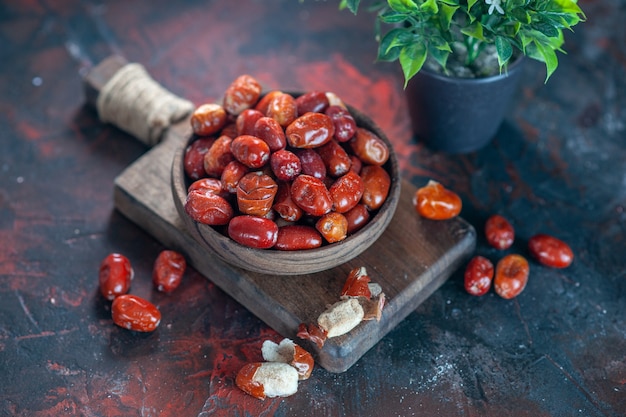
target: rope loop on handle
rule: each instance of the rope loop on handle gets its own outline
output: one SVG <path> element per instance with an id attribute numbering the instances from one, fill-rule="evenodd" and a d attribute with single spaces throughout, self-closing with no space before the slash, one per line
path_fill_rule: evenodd
<path id="1" fill-rule="evenodd" d="M 112 123 L 121 129 L 133 135 L 149 146 L 153 146 L 160 141 L 164 131 L 173 123 L 179 121 L 194 110 L 194 105 L 189 101 L 181 98 L 171 93 L 153 80 L 142 65 L 135 63 L 129 63 L 120 69 L 105 85 L 99 93 L 96 105 L 100 120 L 104 122 Z"/>

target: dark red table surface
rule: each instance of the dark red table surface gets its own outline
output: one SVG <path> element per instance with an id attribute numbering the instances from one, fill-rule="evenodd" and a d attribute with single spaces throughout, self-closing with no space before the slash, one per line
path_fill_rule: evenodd
<path id="1" fill-rule="evenodd" d="M 309 416 L 626 416 L 626 6 L 622 0 L 580 0 L 589 20 L 566 35 L 567 55 L 560 55 L 560 67 L 546 85 L 542 65 L 529 61 L 517 99 L 493 142 L 479 152 L 454 156 L 433 152 L 412 138 L 398 64 L 375 62 L 376 44 L 372 37 L 373 16 L 336 12 L 336 2 L 304 1 L 31 1 L 2 1 L 0 11 L 0 414 L 22 416 L 242 416 L 246 415 Z M 268 88 L 333 91 L 374 118 L 394 142 L 405 178 L 420 186 L 432 177 L 460 193 L 464 204 L 462 215 L 479 230 L 477 253 L 496 260 L 503 255 L 486 244 L 481 230 L 488 215 L 499 213 L 511 220 L 518 237 L 510 251 L 527 255 L 526 240 L 537 232 L 551 233 L 570 243 L 577 256 L 572 266 L 564 270 L 548 269 L 531 260 L 529 285 L 517 299 L 505 300 L 492 293 L 479 298 L 464 293 L 461 269 L 347 372 L 333 375 L 318 367 L 292 398 L 258 401 L 235 388 L 234 375 L 245 362 L 259 359 L 261 342 L 281 337 L 200 274 L 190 269 L 175 294 L 163 295 L 153 290 L 150 278 L 153 262 L 164 246 L 113 209 L 113 179 L 148 149 L 130 136 L 101 122 L 84 101 L 81 77 L 88 68 L 113 52 L 145 65 L 153 76 L 171 90 L 197 104 L 217 100 L 233 77 L 246 72 L 255 76 Z M 111 252 L 122 252 L 131 259 L 136 273 L 131 292 L 158 304 L 164 320 L 153 334 L 131 333 L 112 324 L 109 304 L 97 292 L 97 272 L 100 261 Z"/>

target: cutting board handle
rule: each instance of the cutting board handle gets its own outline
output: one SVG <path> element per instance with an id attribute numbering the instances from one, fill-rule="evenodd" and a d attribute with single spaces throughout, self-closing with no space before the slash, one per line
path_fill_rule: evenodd
<path id="1" fill-rule="evenodd" d="M 181 121 L 193 111 L 194 105 L 189 101 L 181 98 L 168 91 L 152 78 L 141 64 L 130 63 L 124 58 L 118 55 L 114 55 L 107 58 L 90 70 L 84 78 L 85 91 L 87 102 L 96 108 L 101 121 L 110 123 L 132 135 L 149 146 L 155 146 L 161 139 L 165 131 L 171 124 Z"/>

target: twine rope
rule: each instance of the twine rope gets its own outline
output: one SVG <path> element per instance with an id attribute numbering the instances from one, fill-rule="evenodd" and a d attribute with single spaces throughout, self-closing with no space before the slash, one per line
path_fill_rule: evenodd
<path id="1" fill-rule="evenodd" d="M 173 123 L 179 121 L 193 111 L 194 107 L 192 103 L 173 94 L 153 80 L 142 65 L 135 63 L 129 63 L 120 69 L 105 85 L 99 93 L 96 105 L 100 120 L 104 122 L 112 123 L 121 129 L 133 135 L 149 146 L 153 146 L 160 141 L 164 131 Z"/>

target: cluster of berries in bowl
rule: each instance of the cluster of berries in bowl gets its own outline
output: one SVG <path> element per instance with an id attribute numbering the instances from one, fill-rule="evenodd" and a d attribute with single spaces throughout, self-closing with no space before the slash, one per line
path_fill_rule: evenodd
<path id="1" fill-rule="evenodd" d="M 250 75 L 242 75 L 234 80 L 225 91 L 222 104 L 208 103 L 197 107 L 190 119 L 193 132 L 188 143 L 175 159 L 173 173 L 175 201 L 188 226 L 197 231 L 203 241 L 216 250 L 222 259 L 248 269 L 257 270 L 258 266 L 240 258 L 244 248 L 279 254 L 273 270 L 283 266 L 283 260 L 295 264 L 277 272 L 285 274 L 319 271 L 347 261 L 364 251 L 383 233 L 395 211 L 400 192 L 398 163 L 391 144 L 382 131 L 367 117 L 346 104 L 336 94 L 319 91 L 292 93 L 272 89 L 263 95 L 260 83 Z M 312 252 L 300 259 L 296 253 Z"/>

